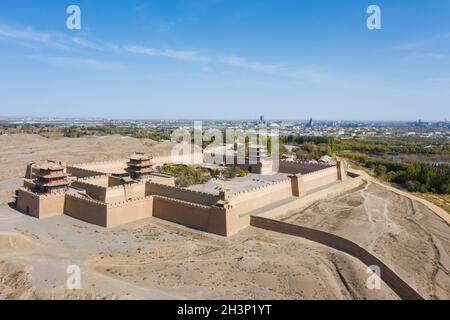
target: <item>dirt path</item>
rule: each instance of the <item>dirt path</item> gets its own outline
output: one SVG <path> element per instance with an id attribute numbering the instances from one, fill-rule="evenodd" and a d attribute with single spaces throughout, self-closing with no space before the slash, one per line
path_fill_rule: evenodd
<path id="1" fill-rule="evenodd" d="M 446 211 L 438 206 L 422 198 L 416 196 L 408 192 L 403 191 L 396 188 L 385 183 L 381 182 L 364 171 L 352 169 L 348 172 L 351 172 L 360 175 L 364 180 L 368 181 L 383 187 L 390 191 L 394 192 L 402 196 L 406 197 L 410 199 L 418 202 L 424 205 L 432 211 L 441 218 L 450 226 L 450 214 Z"/>

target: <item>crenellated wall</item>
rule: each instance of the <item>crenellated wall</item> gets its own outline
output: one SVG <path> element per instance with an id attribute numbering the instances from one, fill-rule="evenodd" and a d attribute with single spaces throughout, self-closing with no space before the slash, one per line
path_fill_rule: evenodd
<path id="1" fill-rule="evenodd" d="M 105 202 L 106 198 L 106 192 L 107 188 L 103 186 L 96 184 L 92 183 L 91 179 L 88 180 L 84 179 L 86 180 L 82 180 L 74 181 L 72 184 L 73 187 L 83 190 L 85 190 L 87 195 L 93 199 L 100 201 Z M 107 180 L 107 176 L 102 176 L 106 177 Z"/>
<path id="2" fill-rule="evenodd" d="M 284 180 L 275 182 L 258 187 L 233 194 L 231 202 L 233 209 L 238 211 L 240 215 L 241 214 L 252 211 L 265 206 L 271 203 L 277 202 L 292 196 L 292 188 L 290 179 L 286 179 Z"/>
<path id="3" fill-rule="evenodd" d="M 107 211 L 107 206 L 105 203 L 97 201 L 66 194 L 65 201 L 64 209 L 64 213 L 70 216 L 84 221 L 90 223 L 98 225 L 103 227 L 107 227 L 107 219 L 106 215 Z"/>
<path id="4" fill-rule="evenodd" d="M 104 175 L 104 173 L 102 172 L 86 169 L 73 166 L 68 166 L 67 169 L 67 173 L 78 178 L 84 178 L 97 176 L 102 175 Z"/>
<path id="5" fill-rule="evenodd" d="M 311 191 L 312 190 L 332 183 L 338 181 L 338 171 L 336 166 L 332 166 L 319 171 L 317 171 L 305 174 L 302 175 L 303 183 L 303 188 L 305 192 Z"/>
<path id="6" fill-rule="evenodd" d="M 169 197 L 185 201 L 191 202 L 202 205 L 213 205 L 219 200 L 219 196 L 207 193 L 200 192 L 186 189 L 174 186 L 165 185 L 152 182 L 146 182 L 146 191 L 145 193 L 147 196 L 152 195 L 157 195 L 165 197 Z"/>
<path id="7" fill-rule="evenodd" d="M 113 227 L 124 224 L 143 219 L 151 217 L 153 214 L 153 197 L 142 197 L 129 201 L 125 201 L 107 205 L 107 227 Z"/>
<path id="8" fill-rule="evenodd" d="M 19 188 L 18 193 L 16 207 L 22 212 L 35 217 L 41 219 L 54 216 L 63 214 L 64 210 L 64 205 L 65 193 L 47 194 L 40 195 L 32 192 L 24 188 Z"/>
<path id="9" fill-rule="evenodd" d="M 328 165 L 317 163 L 312 163 L 304 161 L 290 161 L 280 160 L 279 165 L 279 169 L 278 171 L 282 173 L 293 174 L 307 174 L 316 171 L 322 170 L 331 167 Z"/>
<path id="10" fill-rule="evenodd" d="M 107 203 L 112 203 L 121 202 L 126 200 L 130 200 L 141 197 L 144 197 L 146 192 L 146 185 L 144 181 L 130 184 L 125 184 L 108 187 L 103 186 L 91 183 L 95 181 L 89 180 L 80 180 L 72 183 L 72 186 L 82 190 L 85 190 L 87 195 L 93 199 Z M 108 177 L 106 176 L 106 181 L 108 181 Z"/>
<path id="11" fill-rule="evenodd" d="M 229 236 L 235 234 L 240 230 L 239 217 L 234 213 L 229 213 L 226 209 L 218 207 L 201 205 L 186 201 L 176 200 L 176 199 L 155 195 L 153 198 L 153 216 L 158 218 L 176 223 L 202 231 L 224 236 Z"/>

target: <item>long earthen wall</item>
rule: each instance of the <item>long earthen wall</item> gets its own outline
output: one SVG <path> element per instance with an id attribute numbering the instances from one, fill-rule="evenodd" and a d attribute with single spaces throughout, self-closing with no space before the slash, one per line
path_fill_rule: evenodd
<path id="1" fill-rule="evenodd" d="M 385 283 L 403 299 L 408 300 L 423 300 L 423 298 L 415 289 L 411 287 L 384 263 L 372 254 L 355 243 L 341 237 L 325 232 L 287 223 L 261 217 L 251 217 L 251 224 L 252 226 L 276 232 L 304 238 L 324 245 L 346 253 L 356 258 L 368 266 L 378 266 L 381 271 L 381 277 Z"/>

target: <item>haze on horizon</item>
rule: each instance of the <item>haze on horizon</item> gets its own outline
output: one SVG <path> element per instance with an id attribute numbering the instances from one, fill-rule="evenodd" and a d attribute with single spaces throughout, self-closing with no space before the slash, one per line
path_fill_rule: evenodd
<path id="1" fill-rule="evenodd" d="M 282 2 L 271 0 L 254 1 L 210 0 L 148 1 L 77 1 L 82 13 L 82 30 L 67 30 L 66 25 L 66 9 L 73 1 L 44 1 L 19 0 L 0 3 L 0 116 L 84 117 L 164 119 L 257 119 L 261 113 L 268 119 L 307 119 L 405 121 L 421 119 L 425 121 L 450 119 L 450 3 L 446 1 L 372 1 L 309 1 L 287 0 Z M 382 10 L 382 30 L 368 30 L 366 26 L 366 10 L 369 4 L 378 4 Z"/>

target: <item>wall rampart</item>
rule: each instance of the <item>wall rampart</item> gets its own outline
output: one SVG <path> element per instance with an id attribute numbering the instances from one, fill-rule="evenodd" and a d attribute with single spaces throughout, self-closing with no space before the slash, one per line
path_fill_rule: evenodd
<path id="1" fill-rule="evenodd" d="M 98 225 L 103 227 L 107 227 L 107 220 L 106 216 L 107 210 L 107 205 L 102 202 L 80 197 L 72 195 L 66 194 L 65 204 L 64 209 L 64 213 L 70 216 L 84 221 L 90 223 Z"/>
<path id="2" fill-rule="evenodd" d="M 368 266 L 377 265 L 381 270 L 382 280 L 395 292 L 403 299 L 408 300 L 423 300 L 422 296 L 404 281 L 389 267 L 374 255 L 355 243 L 333 234 L 314 229 L 304 227 L 283 222 L 261 217 L 251 217 L 251 224 L 252 226 L 276 232 L 290 235 L 307 239 L 346 253 L 356 258 Z"/>
<path id="3" fill-rule="evenodd" d="M 200 192 L 179 187 L 160 184 L 152 182 L 147 182 L 145 195 L 158 195 L 162 196 L 195 203 L 210 206 L 214 204 L 219 200 L 219 196 L 207 193 Z"/>

